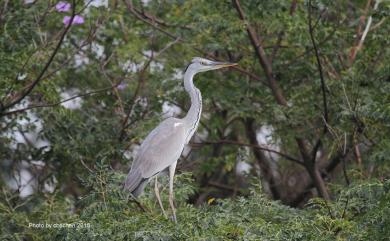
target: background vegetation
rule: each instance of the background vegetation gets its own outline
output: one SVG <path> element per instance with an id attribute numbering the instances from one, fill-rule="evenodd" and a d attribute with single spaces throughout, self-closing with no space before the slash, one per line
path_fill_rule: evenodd
<path id="1" fill-rule="evenodd" d="M 390 77 L 389 0 L 312 0 L 244 1 L 166 0 L 136 1 L 126 0 L 62 1 L 18 1 L 0 0 L 0 240 L 390 240 Z M 183 116 L 189 107 L 189 99 L 182 85 L 182 72 L 193 56 L 240 63 L 238 67 L 197 75 L 195 82 L 204 97 L 204 109 L 199 129 L 179 161 L 175 189 L 178 224 L 164 218 L 149 186 L 139 201 L 128 199 L 121 186 L 139 145 L 151 129 L 170 115 Z M 164 204 L 168 206 L 166 180 L 162 180 L 162 196 Z M 66 227 L 35 227 L 31 224 L 72 224 Z"/>

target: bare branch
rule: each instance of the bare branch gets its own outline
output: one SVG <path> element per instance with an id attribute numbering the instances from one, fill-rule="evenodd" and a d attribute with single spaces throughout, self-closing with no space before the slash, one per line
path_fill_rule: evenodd
<path id="1" fill-rule="evenodd" d="M 280 105 L 287 106 L 287 102 L 285 98 L 279 85 L 273 75 L 271 63 L 267 57 L 263 47 L 255 31 L 248 22 L 246 22 L 245 16 L 240 4 L 239 0 L 233 0 L 233 3 L 239 15 L 239 18 L 244 22 L 245 22 L 248 35 L 251 41 L 252 45 L 255 50 L 258 57 L 260 63 L 265 73 L 269 86 L 271 89 L 276 100 Z"/>
<path id="2" fill-rule="evenodd" d="M 24 108 L 7 112 L 1 114 L 4 115 L 2 116 L 12 115 L 29 110 L 39 108 L 44 108 L 57 106 L 61 104 L 69 101 L 74 99 L 83 97 L 97 94 L 114 88 L 118 86 L 119 84 L 120 83 L 117 84 L 106 88 L 100 89 L 82 94 L 74 96 L 71 97 L 61 101 L 55 103 L 38 105 L 31 106 Z"/>
<path id="3" fill-rule="evenodd" d="M 312 12 L 311 8 L 312 8 L 311 4 L 311 0 L 309 0 L 308 5 L 308 24 L 310 37 L 313 47 L 317 63 L 317 67 L 319 72 L 321 82 L 321 86 L 323 101 L 324 117 L 326 122 L 328 122 L 328 108 L 327 103 L 326 88 L 322 65 L 320 60 L 319 51 L 316 42 L 314 38 L 314 29 L 312 23 Z M 325 132 L 326 130 L 326 125 L 325 127 Z"/>
<path id="4" fill-rule="evenodd" d="M 221 144 L 236 145 L 241 146 L 245 146 L 261 150 L 271 152 L 269 153 L 274 153 L 286 159 L 302 166 L 303 166 L 303 163 L 299 160 L 287 154 L 274 150 L 264 146 L 246 143 L 241 142 L 237 141 L 229 140 L 223 139 L 225 140 L 211 141 L 203 141 L 199 143 L 190 143 L 193 145 L 208 145 Z"/>
<path id="5" fill-rule="evenodd" d="M 364 42 L 370 29 L 372 22 L 372 16 L 369 16 L 364 30 L 359 41 L 358 41 L 357 45 L 352 48 L 349 61 L 351 66 L 354 61 L 359 50 L 360 51 L 362 49 L 363 45 Z M 368 0 L 365 11 L 364 15 L 361 18 L 361 23 L 363 23 L 366 18 L 366 16 L 368 12 L 371 1 L 372 0 Z M 380 0 L 376 0 L 375 3 L 374 8 L 372 9 L 377 10 L 378 6 L 379 6 Z M 360 30 L 361 26 L 360 24 L 358 30 Z"/>
<path id="6" fill-rule="evenodd" d="M 69 29 L 71 28 L 73 20 L 76 15 L 75 9 L 76 7 L 76 2 L 77 1 L 73 0 L 72 9 L 72 14 L 70 19 L 70 23 L 66 26 L 58 42 L 49 59 L 40 73 L 34 81 L 27 86 L 20 92 L 15 95 L 10 101 L 2 106 L 1 105 L 0 113 L 7 109 L 11 108 L 22 100 L 28 95 L 29 95 L 34 88 L 41 80 L 44 75 L 50 66 L 58 52 Z"/>

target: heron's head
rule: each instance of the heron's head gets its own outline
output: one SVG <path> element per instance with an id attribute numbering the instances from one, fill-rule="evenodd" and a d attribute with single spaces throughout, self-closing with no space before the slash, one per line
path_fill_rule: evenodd
<path id="1" fill-rule="evenodd" d="M 214 61 L 203 58 L 197 57 L 196 57 L 192 59 L 192 61 L 188 67 L 188 69 L 191 69 L 196 72 L 203 72 L 211 70 L 214 70 L 226 67 L 238 65 L 236 63 L 222 62 Z"/>

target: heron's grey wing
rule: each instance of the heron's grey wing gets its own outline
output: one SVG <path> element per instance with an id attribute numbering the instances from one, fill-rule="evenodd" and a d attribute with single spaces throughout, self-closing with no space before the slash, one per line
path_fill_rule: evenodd
<path id="1" fill-rule="evenodd" d="M 130 171 L 127 177 L 125 185 L 126 189 L 130 190 L 130 192 L 137 191 L 138 187 L 146 180 L 158 173 L 162 171 L 173 163 L 179 158 L 184 147 L 185 139 L 186 135 L 184 123 L 179 119 L 173 118 L 169 118 L 160 123 L 155 129 L 150 132 L 141 145 L 136 158 L 133 163 Z"/>
<path id="2" fill-rule="evenodd" d="M 144 188 L 148 181 L 148 179 L 141 176 L 141 173 L 139 169 L 137 168 L 132 168 L 128 174 L 126 180 L 124 184 L 124 188 L 130 192 L 136 197 L 138 197 L 142 192 Z"/>

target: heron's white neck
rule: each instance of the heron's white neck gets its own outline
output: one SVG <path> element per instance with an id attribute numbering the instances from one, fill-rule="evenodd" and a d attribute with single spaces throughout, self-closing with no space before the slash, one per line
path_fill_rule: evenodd
<path id="1" fill-rule="evenodd" d="M 184 75 L 184 85 L 185 89 L 190 96 L 191 100 L 191 106 L 187 114 L 183 119 L 188 126 L 187 126 L 189 130 L 187 135 L 186 142 L 187 143 L 188 143 L 195 132 L 198 126 L 200 120 L 202 109 L 202 99 L 200 91 L 194 86 L 193 82 L 193 78 L 196 73 L 196 72 L 188 68 Z"/>

